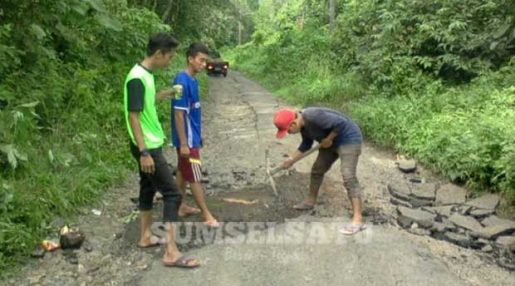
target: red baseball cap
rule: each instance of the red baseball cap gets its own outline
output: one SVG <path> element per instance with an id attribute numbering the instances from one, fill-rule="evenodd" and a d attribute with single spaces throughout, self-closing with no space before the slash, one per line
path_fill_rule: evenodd
<path id="1" fill-rule="evenodd" d="M 278 129 L 276 136 L 279 139 L 284 137 L 287 133 L 290 126 L 296 118 L 296 111 L 292 109 L 284 108 L 285 109 L 281 109 L 275 113 L 274 122 L 275 125 Z"/>

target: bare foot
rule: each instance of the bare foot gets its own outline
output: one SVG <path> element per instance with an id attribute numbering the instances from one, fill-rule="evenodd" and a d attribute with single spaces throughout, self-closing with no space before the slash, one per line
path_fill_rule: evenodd
<path id="1" fill-rule="evenodd" d="M 165 239 L 157 236 L 155 235 L 151 235 L 153 236 L 143 238 L 142 237 L 138 243 L 138 247 L 142 248 L 146 248 L 158 246 L 163 245 L 166 243 Z"/>
<path id="2" fill-rule="evenodd" d="M 209 227 L 216 228 L 220 227 L 220 223 L 209 213 L 207 215 L 203 215 L 203 221 L 204 225 L 205 225 Z"/>
<path id="3" fill-rule="evenodd" d="M 186 204 L 182 204 L 179 209 L 178 214 L 180 217 L 184 217 L 186 216 L 200 214 L 201 212 L 201 210 L 200 209 L 188 206 Z"/>

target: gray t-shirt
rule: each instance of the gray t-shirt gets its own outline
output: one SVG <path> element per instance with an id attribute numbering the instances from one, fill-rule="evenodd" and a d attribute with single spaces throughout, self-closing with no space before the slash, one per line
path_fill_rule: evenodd
<path id="1" fill-rule="evenodd" d="M 362 133 L 358 125 L 345 115 L 337 111 L 327 108 L 310 107 L 300 111 L 304 121 L 304 127 L 301 129 L 302 141 L 298 148 L 299 152 L 304 152 L 310 149 L 314 141 L 320 142 L 325 138 L 333 131 L 338 134 L 331 147 L 335 147 L 347 144 L 361 144 L 363 141 Z"/>

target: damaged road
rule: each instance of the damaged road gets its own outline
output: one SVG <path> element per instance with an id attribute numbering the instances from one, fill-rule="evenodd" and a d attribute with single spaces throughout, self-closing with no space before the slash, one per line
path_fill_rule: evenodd
<path id="1" fill-rule="evenodd" d="M 337 230 L 342 223 L 350 220 L 350 205 L 344 192 L 337 164 L 328 172 L 320 193 L 320 203 L 314 210 L 307 212 L 294 211 L 291 206 L 303 199 L 308 187 L 310 167 L 316 156 L 311 156 L 299 162 L 292 171 L 279 174 L 275 179 L 279 196 L 275 197 L 266 175 L 265 149 L 269 149 L 271 163 L 279 164 L 286 155 L 296 148 L 300 138 L 292 135 L 281 141 L 276 140 L 272 120 L 275 110 L 284 104 L 259 85 L 236 72 L 232 72 L 225 78 L 210 78 L 209 93 L 203 100 L 204 147 L 202 154 L 207 202 L 213 214 L 224 224 L 218 230 L 207 230 L 200 226 L 198 217 L 189 217 L 180 223 L 180 248 L 188 254 L 199 258 L 203 265 L 194 270 L 166 268 L 161 264 L 161 248 L 142 250 L 135 247 L 139 231 L 135 205 L 129 198 L 137 196 L 137 176 L 130 178 L 125 185 L 109 191 L 101 202 L 83 210 L 84 214 L 76 223 L 86 235 L 86 242 L 89 248 L 76 251 L 77 263 L 71 263 L 58 251 L 51 253 L 27 266 L 17 275 L 7 281 L 9 285 L 267 285 L 426 285 L 434 284 L 451 285 L 513 285 L 515 274 L 499 266 L 480 251 L 464 248 L 426 236 L 409 233 L 397 226 L 395 218 L 396 206 L 391 204 L 387 184 L 406 181 L 406 175 L 396 170 L 395 155 L 366 144 L 358 166 L 358 177 L 365 193 L 365 218 L 368 224 L 368 230 L 351 237 L 340 235 Z M 167 147 L 168 161 L 176 165 L 175 152 Z M 435 183 L 440 180 L 422 169 L 421 175 Z M 162 204 L 157 201 L 155 215 L 158 222 Z M 91 208 L 102 210 L 100 215 L 91 213 Z M 160 224 L 156 223 L 153 228 L 155 232 L 160 232 Z"/>

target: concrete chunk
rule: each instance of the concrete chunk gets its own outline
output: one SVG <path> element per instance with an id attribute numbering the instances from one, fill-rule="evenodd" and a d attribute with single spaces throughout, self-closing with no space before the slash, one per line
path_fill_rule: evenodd
<path id="1" fill-rule="evenodd" d="M 432 231 L 434 232 L 443 233 L 447 231 L 451 231 L 456 229 L 456 227 L 451 223 L 447 221 L 448 222 L 434 222 L 432 227 L 431 228 Z"/>
<path id="2" fill-rule="evenodd" d="M 444 206 L 428 207 L 426 207 L 422 208 L 422 209 L 430 212 L 436 214 L 446 217 L 450 217 L 452 213 L 453 213 L 455 209 L 455 205 L 448 205 Z"/>
<path id="3" fill-rule="evenodd" d="M 485 217 L 494 213 L 496 211 L 493 209 L 474 209 L 470 211 L 469 210 L 469 214 L 474 217 L 477 218 L 481 218 Z"/>
<path id="4" fill-rule="evenodd" d="M 407 184 L 390 183 L 387 187 L 389 192 L 392 196 L 405 201 L 409 201 L 411 192 L 411 190 Z"/>
<path id="5" fill-rule="evenodd" d="M 412 196 L 413 196 L 419 199 L 427 200 L 431 200 L 431 201 L 435 200 L 436 194 L 436 189 L 437 189 L 436 185 L 432 183 L 427 183 L 429 184 L 423 184 L 419 186 L 413 187 L 411 190 Z"/>
<path id="6" fill-rule="evenodd" d="M 417 223 L 420 227 L 425 228 L 430 228 L 433 224 L 433 222 L 436 217 L 436 215 L 430 213 L 425 211 L 416 209 L 412 209 L 401 206 L 400 205 L 397 209 L 399 215 L 408 220 L 410 220 Z"/>
<path id="7" fill-rule="evenodd" d="M 447 232 L 444 234 L 444 238 L 448 241 L 454 243 L 463 247 L 467 247 L 467 248 L 471 246 L 471 239 L 465 235 L 452 232 Z"/>
<path id="8" fill-rule="evenodd" d="M 409 201 L 411 205 L 415 208 L 422 207 L 432 206 L 433 205 L 433 201 L 429 200 L 420 199 L 412 197 L 411 197 Z"/>
<path id="9" fill-rule="evenodd" d="M 482 225 L 486 226 L 484 227 L 489 227 L 497 225 L 506 225 L 511 226 L 509 225 L 515 226 L 515 221 L 510 220 L 506 219 L 502 219 L 498 217 L 495 215 L 490 215 L 481 221 Z"/>
<path id="10" fill-rule="evenodd" d="M 466 198 L 467 191 L 463 188 L 457 186 L 453 184 L 445 184 L 439 188 L 436 192 L 436 198 L 435 200 L 437 205 L 438 205 L 461 204 L 465 202 Z"/>
<path id="11" fill-rule="evenodd" d="M 409 202 L 402 200 L 399 199 L 395 197 L 391 197 L 390 200 L 391 203 L 395 205 L 398 205 L 410 208 L 412 208 L 412 206 Z"/>
<path id="12" fill-rule="evenodd" d="M 460 227 L 473 231 L 478 232 L 482 230 L 483 228 L 481 224 L 473 218 L 472 217 L 464 216 L 457 214 L 453 214 L 449 219 L 451 222 Z"/>
<path id="13" fill-rule="evenodd" d="M 515 230 L 515 226 L 511 225 L 493 225 L 495 226 L 486 227 L 481 229 L 477 231 L 472 231 L 472 235 L 483 238 L 488 239 L 495 239 L 500 236 L 512 234 Z"/>
<path id="14" fill-rule="evenodd" d="M 417 168 L 415 160 L 401 160 L 399 161 L 398 162 L 398 167 L 402 172 L 407 173 L 414 172 L 416 169 Z"/>
<path id="15" fill-rule="evenodd" d="M 503 248 L 508 249 L 511 251 L 515 251 L 515 236 L 511 235 L 513 236 L 500 236 L 496 239 L 496 243 L 499 247 Z"/>
<path id="16" fill-rule="evenodd" d="M 467 205 L 480 209 L 495 210 L 497 207 L 499 203 L 500 199 L 499 195 L 495 194 L 487 194 L 472 200 L 466 202 Z"/>

